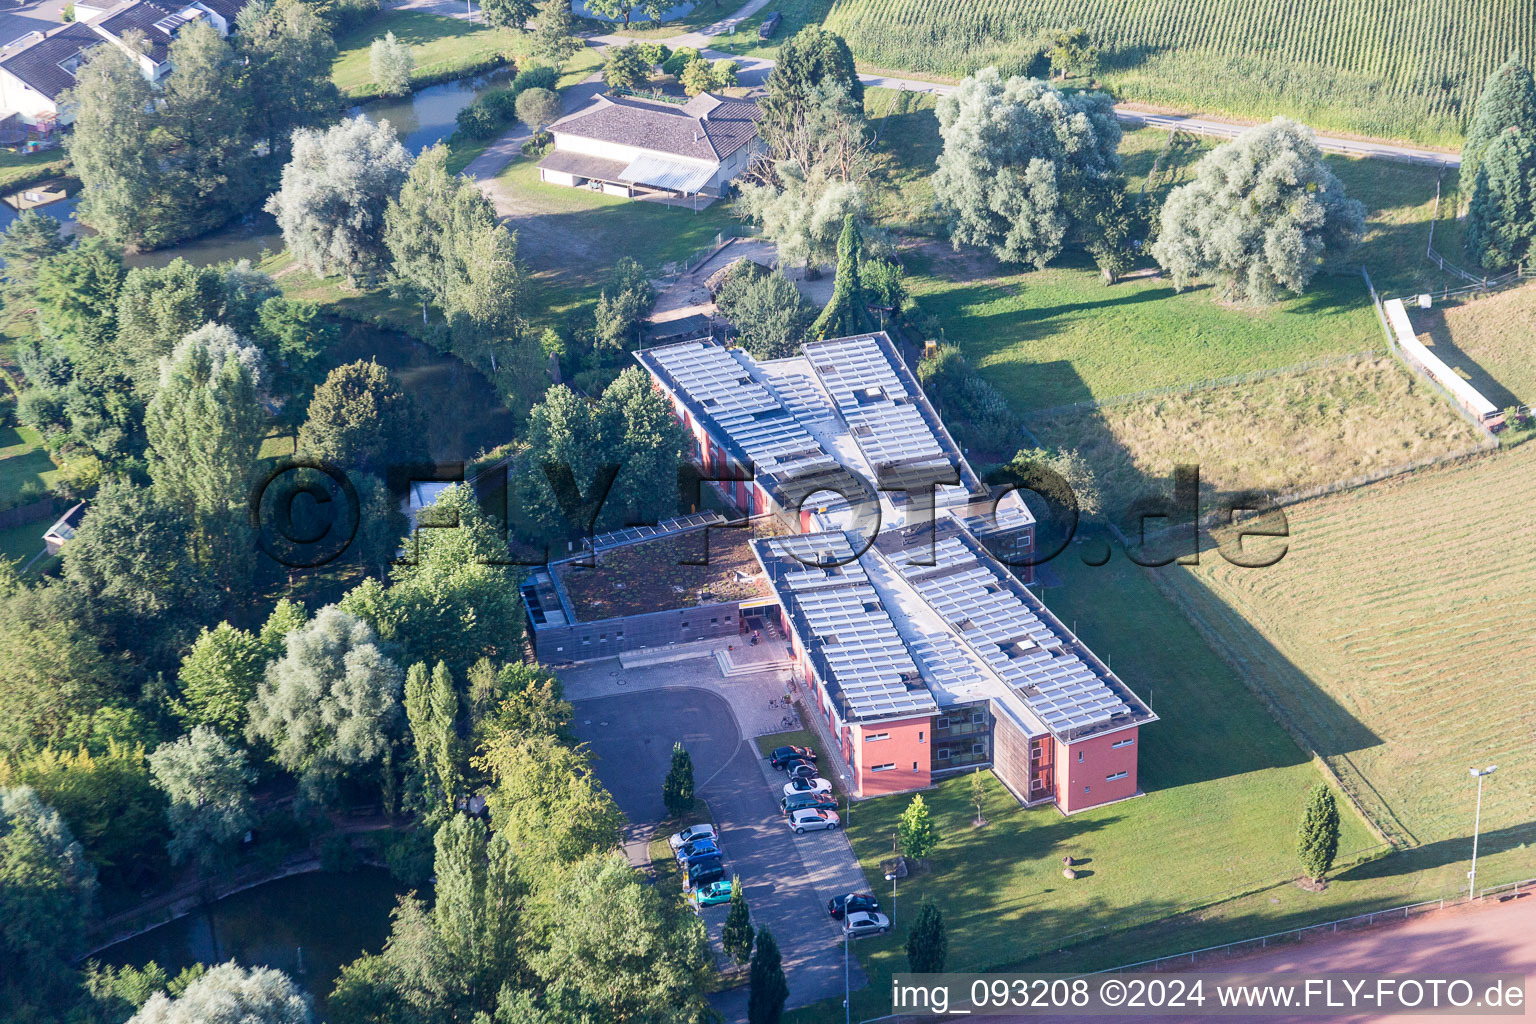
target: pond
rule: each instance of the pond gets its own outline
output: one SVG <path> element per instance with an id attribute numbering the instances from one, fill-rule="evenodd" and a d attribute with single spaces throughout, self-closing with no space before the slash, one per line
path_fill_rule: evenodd
<path id="1" fill-rule="evenodd" d="M 410 96 L 355 105 L 346 112 L 348 117 L 364 114 L 376 121 L 389 120 L 407 150 L 414 154 L 450 136 L 456 127 L 456 116 L 486 90 L 507 85 L 512 79 L 512 69 L 501 69 L 491 73 L 424 88 Z M 212 232 L 165 249 L 129 256 L 125 261 L 131 266 L 163 266 L 179 256 L 199 266 L 234 259 L 259 260 L 265 251 L 280 251 L 283 242 L 274 217 L 257 209 Z M 64 222 L 72 221 L 79 198 L 74 197 L 35 208 Z M 17 211 L 8 204 L 0 202 L 0 231 L 5 229 L 17 218 Z"/>
<path id="2" fill-rule="evenodd" d="M 316 998 L 316 1009 L 322 1011 L 342 966 L 365 952 L 379 952 L 389 932 L 389 913 L 395 905 L 398 888 L 388 872 L 375 867 L 344 873 L 320 872 L 282 878 L 230 896 L 208 907 L 107 948 L 93 955 L 102 964 L 143 966 L 152 960 L 173 973 L 195 963 L 218 964 L 232 959 L 246 967 L 269 966 L 285 971 Z"/>

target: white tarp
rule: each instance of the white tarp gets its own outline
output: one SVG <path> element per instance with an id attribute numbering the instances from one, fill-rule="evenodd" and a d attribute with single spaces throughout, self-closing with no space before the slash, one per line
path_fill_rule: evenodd
<path id="1" fill-rule="evenodd" d="M 1498 413 L 1497 408 L 1461 376 L 1457 374 L 1417 339 L 1401 299 L 1391 299 L 1382 304 L 1385 314 L 1403 351 L 1452 394 L 1459 402 L 1480 419 L 1487 419 Z"/>

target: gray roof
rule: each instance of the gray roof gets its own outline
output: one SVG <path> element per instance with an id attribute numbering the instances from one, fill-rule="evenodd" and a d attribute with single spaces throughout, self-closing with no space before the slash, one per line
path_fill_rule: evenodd
<path id="1" fill-rule="evenodd" d="M 148 45 L 147 56 L 158 65 L 168 59 L 170 46 L 175 37 L 175 33 L 182 25 L 196 18 L 182 16 L 181 12 L 186 10 L 186 5 L 162 5 L 145 0 L 132 0 L 132 2 L 110 9 L 91 23 L 121 40 L 126 33 L 135 30 L 142 32 Z M 196 12 L 199 18 L 203 12 Z"/>
<path id="2" fill-rule="evenodd" d="M 62 92 L 74 88 L 76 81 L 75 74 L 65 67 L 76 65 L 81 54 L 105 42 L 97 34 L 83 24 L 71 23 L 37 40 L 0 61 L 0 67 L 36 91 L 55 101 Z"/>
<path id="3" fill-rule="evenodd" d="M 549 129 L 555 133 L 578 136 L 688 158 L 712 162 L 722 161 L 752 142 L 761 110 L 753 100 L 721 99 L 704 92 L 682 105 L 628 96 L 599 95 L 592 104 L 553 123 Z"/>

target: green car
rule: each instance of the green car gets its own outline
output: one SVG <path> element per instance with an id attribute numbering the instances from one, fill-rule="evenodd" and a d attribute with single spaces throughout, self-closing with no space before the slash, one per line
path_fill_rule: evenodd
<path id="1" fill-rule="evenodd" d="M 725 879 L 721 879 L 703 886 L 696 891 L 695 898 L 700 907 L 728 903 L 732 895 L 732 881 Z"/>

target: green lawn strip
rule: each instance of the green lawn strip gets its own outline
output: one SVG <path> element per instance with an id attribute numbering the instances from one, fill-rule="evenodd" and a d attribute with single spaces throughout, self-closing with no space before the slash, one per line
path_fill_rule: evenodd
<path id="1" fill-rule="evenodd" d="M 29 483 L 34 484 L 39 490 L 35 497 L 45 497 L 57 480 L 59 471 L 42 445 L 42 438 L 34 429 L 24 426 L 0 427 L 0 508 L 9 508 L 24 501 L 23 490 Z"/>
<path id="2" fill-rule="evenodd" d="M 926 896 L 939 904 L 949 929 L 951 970 L 982 970 L 1009 965 L 1102 935 L 1184 914 L 1167 941 L 1180 949 L 1206 944 L 1195 910 L 1287 883 L 1298 874 L 1293 840 L 1306 793 L 1322 776 L 1236 676 L 1143 574 L 1117 555 L 1102 569 L 1084 567 L 1073 548 L 1051 565 L 1068 584 L 1045 592 L 1045 601 L 1163 717 L 1140 730 L 1139 780 L 1146 796 L 1064 817 L 1052 807 L 1024 810 L 989 776 L 984 828 L 974 829 L 968 777 L 949 778 L 924 794 L 942 839 L 929 863 L 898 884 L 898 926 L 892 939 L 858 946 L 871 986 L 855 999 L 855 1012 L 864 1019 L 888 1012 L 889 974 L 905 969 L 901 909 Z M 879 878 L 880 862 L 890 857 L 897 819 L 913 798 L 904 794 L 860 802 L 847 831 L 867 875 Z M 1380 853 L 1378 841 L 1358 818 L 1344 814 L 1341 863 Z M 827 1005 L 793 1016 L 796 1021 L 831 1020 L 842 1008 Z M 1070 882 L 1061 876 L 1063 855 L 1078 860 L 1079 878 Z M 1268 919 L 1244 923 L 1267 931 Z M 1267 901 L 1252 916 L 1267 917 Z"/>
<path id="3" fill-rule="evenodd" d="M 416 61 L 411 80 L 414 88 L 463 77 L 498 66 L 527 51 L 527 34 L 411 10 L 385 10 L 359 25 L 339 33 L 336 39 L 338 52 L 332 67 L 332 79 L 345 96 L 356 100 L 378 96 L 370 68 L 370 51 L 373 41 L 392 31 L 398 40 L 410 46 Z"/>
<path id="4" fill-rule="evenodd" d="M 25 523 L 10 527 L 0 528 L 0 558 L 18 562 L 25 564 L 35 555 L 44 550 L 43 534 L 51 523 L 49 518 L 40 521 Z M 39 566 L 33 566 L 34 572 Z"/>
<path id="5" fill-rule="evenodd" d="M 10 149 L 0 150 L 0 193 L 22 189 L 28 186 L 66 173 L 70 167 L 66 151 L 58 148 L 27 153 Z"/>
<path id="6" fill-rule="evenodd" d="M 732 54 L 769 57 L 774 56 L 782 42 L 792 37 L 804 26 L 822 23 L 832 7 L 832 0 L 772 0 L 765 7 L 741 23 L 732 32 L 713 37 L 710 42 L 711 49 Z M 772 38 L 767 40 L 760 39 L 759 33 L 762 23 L 773 13 L 781 13 L 782 19 Z"/>

